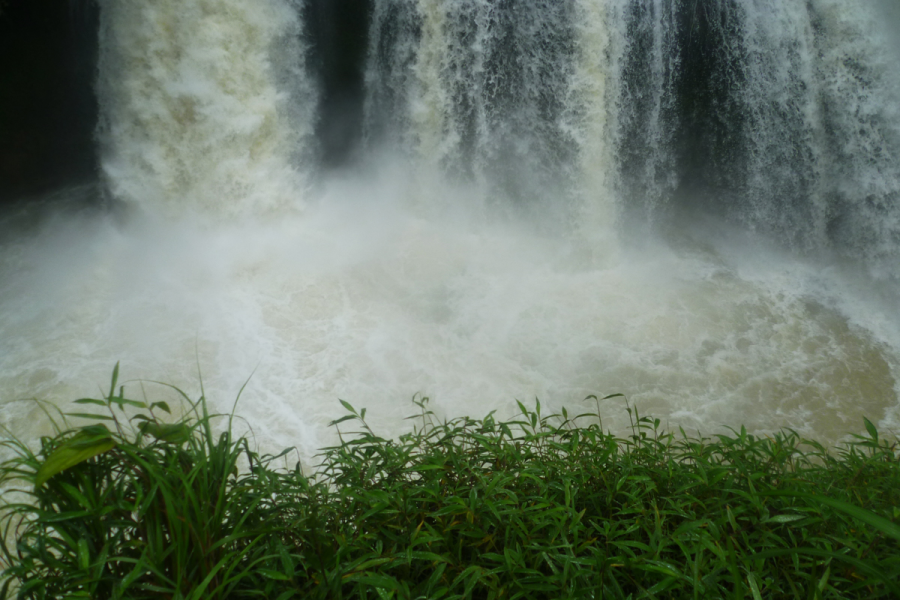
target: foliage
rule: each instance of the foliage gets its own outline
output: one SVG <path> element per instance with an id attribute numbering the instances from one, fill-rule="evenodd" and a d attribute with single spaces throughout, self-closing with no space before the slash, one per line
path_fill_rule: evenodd
<path id="1" fill-rule="evenodd" d="M 5 581 L 0 597 L 7 597 L 14 582 L 16 598 L 228 598 L 266 552 L 259 542 L 270 529 L 264 524 L 272 508 L 268 499 L 255 493 L 266 477 L 254 474 L 262 459 L 249 451 L 246 440 L 234 440 L 229 428 L 216 438 L 204 400 L 190 402 L 179 389 L 190 407 L 187 416 L 173 424 L 162 422 L 155 411 L 170 413 L 167 403 L 149 404 L 127 399 L 122 388 L 115 394 L 118 365 L 106 399 L 78 399 L 77 404 L 104 406 L 109 414 L 67 413 L 68 417 L 94 419 L 103 423 L 59 432 L 55 437 L 43 438 L 36 454 L 19 440 L 5 442 L 17 455 L 0 467 L 0 482 L 7 495 L 14 484 L 24 484 L 31 501 L 7 503 L 3 520 Z M 252 472 L 240 473 L 237 466 L 242 458 L 249 458 Z M 127 409 L 141 410 L 128 418 Z M 113 432 L 104 423 L 112 423 Z"/>
<path id="2" fill-rule="evenodd" d="M 340 445 L 325 449 L 315 475 L 275 467 L 275 456 L 259 456 L 245 439 L 234 439 L 230 425 L 216 438 L 204 399 L 188 403 L 187 416 L 168 425 L 154 411 L 168 412 L 168 406 L 130 401 L 116 385 L 117 371 L 107 398 L 79 402 L 104 406 L 110 414 L 94 417 L 114 427 L 92 425 L 43 439 L 37 454 L 18 441 L 6 442 L 18 455 L 0 467 L 0 482 L 5 490 L 17 481 L 30 500 L 6 505 L 2 598 L 318 598 L 322 599 L 677 598 L 900 598 L 900 465 L 896 444 L 882 439 L 868 420 L 867 433 L 834 454 L 790 431 L 761 439 L 742 430 L 707 440 L 661 432 L 659 423 L 625 404 L 633 423 L 624 439 L 603 431 L 597 415 L 542 415 L 540 404 L 511 421 L 463 418 L 438 423 L 422 398 L 413 431 L 395 440 L 381 439 L 365 423 L 365 412 L 343 403 L 348 412 L 334 426 L 355 423 L 360 431 L 342 434 Z"/>

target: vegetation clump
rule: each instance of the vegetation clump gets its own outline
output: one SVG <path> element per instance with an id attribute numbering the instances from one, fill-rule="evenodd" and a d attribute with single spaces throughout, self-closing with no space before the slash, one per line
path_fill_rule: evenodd
<path id="1" fill-rule="evenodd" d="M 4 444 L 16 454 L 0 466 L 4 497 L 1 598 L 190 599 L 262 598 L 355 599 L 770 598 L 900 598 L 900 464 L 896 444 L 883 440 L 867 420 L 867 433 L 834 453 L 789 431 L 761 439 L 742 430 L 705 439 L 663 432 L 658 422 L 628 407 L 632 432 L 623 438 L 603 431 L 597 415 L 543 415 L 539 404 L 510 421 L 462 418 L 439 423 L 421 398 L 413 431 L 394 440 L 380 438 L 366 425 L 364 413 L 343 402 L 348 414 L 333 424 L 355 423 L 360 431 L 342 434 L 340 445 L 324 449 L 315 474 L 279 467 L 287 454 L 259 455 L 245 438 L 233 436 L 230 416 L 218 434 L 204 399 L 188 401 L 186 415 L 171 424 L 160 417 L 169 405 L 131 400 L 117 384 L 118 366 L 107 397 L 76 402 L 105 407 L 104 414 L 69 413 L 67 417 L 92 419 L 95 423 L 43 438 L 37 451 L 14 439 Z"/>

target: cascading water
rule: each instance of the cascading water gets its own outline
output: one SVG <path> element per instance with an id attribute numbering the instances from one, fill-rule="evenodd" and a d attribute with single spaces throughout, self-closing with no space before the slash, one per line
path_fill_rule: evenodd
<path id="1" fill-rule="evenodd" d="M 248 3 L 199 0 L 144 2 L 102 2 L 100 156 L 110 197 L 140 208 L 123 215 L 65 215 L 8 240 L 0 256 L 0 383 L 3 423 L 29 437 L 42 431 L 30 395 L 56 402 L 90 394 L 119 359 L 126 376 L 163 379 L 192 391 L 200 366 L 207 394 L 222 411 L 252 373 L 238 409 L 266 446 L 297 445 L 305 458 L 330 440 L 326 423 L 340 413 L 337 397 L 368 408 L 377 430 L 398 433 L 415 393 L 432 396 L 432 407 L 446 415 L 512 412 L 515 398 L 578 410 L 588 394 L 624 392 L 645 411 L 706 434 L 730 424 L 766 433 L 786 426 L 828 442 L 859 425 L 863 414 L 889 428 L 900 422 L 900 321 L 897 317 L 898 187 L 896 90 L 890 38 L 873 34 L 876 12 L 838 0 L 733 2 L 651 1 L 373 0 L 365 83 L 365 135 L 369 160 L 354 171 L 327 172 L 314 168 L 315 78 L 306 68 L 301 5 L 287 0 Z M 611 404 L 603 421 L 614 427 L 624 422 L 625 412 Z"/>
<path id="2" fill-rule="evenodd" d="M 900 278 L 898 210 L 900 203 L 900 166 L 895 158 L 900 150 L 896 58 L 885 30 L 877 25 L 883 11 L 876 2 L 852 7 L 841 1 L 759 2 L 696 3 L 683 13 L 681 82 L 675 84 L 684 107 L 676 112 L 682 115 L 683 164 L 669 172 L 670 179 L 681 175 L 686 185 L 681 202 L 696 202 L 698 194 L 756 230 L 779 238 L 795 249 L 831 250 L 864 262 L 877 277 Z"/>
<path id="3" fill-rule="evenodd" d="M 884 9 L 889 3 L 873 3 L 851 11 L 835 0 L 821 0 L 814 3 L 813 23 L 822 41 L 819 46 L 820 62 L 817 70 L 822 97 L 823 125 L 828 158 L 824 166 L 824 185 L 829 211 L 829 235 L 836 245 L 865 260 L 878 276 L 900 278 L 900 162 L 896 159 L 900 153 L 900 82 L 896 66 L 898 54 L 889 36 L 896 36 L 895 21 L 888 25 L 879 22 L 890 14 Z"/>
<path id="4" fill-rule="evenodd" d="M 608 84 L 608 54 L 617 52 L 610 39 L 606 14 L 620 10 L 593 2 L 545 2 L 469 0 L 452 4 L 436 0 L 417 2 L 375 2 L 369 66 L 368 127 L 373 142 L 383 142 L 385 137 L 426 165 L 437 166 L 454 181 L 477 182 L 473 195 L 482 197 L 495 212 L 536 212 L 544 223 L 571 224 L 590 215 L 590 225 L 603 230 L 603 237 L 614 236 L 613 160 L 609 141 L 615 92 Z"/>
<path id="5" fill-rule="evenodd" d="M 288 0 L 265 0 L 253 3 L 217 0 L 184 2 L 174 0 L 149 3 L 137 1 L 101 0 L 101 51 L 98 93 L 103 105 L 99 136 L 107 185 L 115 197 L 145 207 L 146 211 L 179 214 L 198 208 L 206 213 L 246 216 L 288 210 L 301 204 L 305 186 L 302 167 L 308 161 L 314 94 L 303 67 L 302 27 L 296 5 Z"/>
<path id="6" fill-rule="evenodd" d="M 619 123 L 620 140 L 618 152 L 624 186 L 642 207 L 637 212 L 647 221 L 652 221 L 659 206 L 670 197 L 678 182 L 674 151 L 675 127 L 678 118 L 675 88 L 676 77 L 679 70 L 681 50 L 678 43 L 678 17 L 682 4 L 677 0 L 656 0 L 652 2 L 630 4 L 627 8 L 627 43 L 621 68 L 622 90 Z"/>

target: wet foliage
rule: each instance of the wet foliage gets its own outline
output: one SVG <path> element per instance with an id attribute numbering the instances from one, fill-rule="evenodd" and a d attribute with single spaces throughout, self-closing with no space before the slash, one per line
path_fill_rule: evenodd
<path id="1" fill-rule="evenodd" d="M 365 412 L 343 402 L 347 414 L 333 423 L 341 432 L 341 445 L 324 449 L 314 474 L 285 467 L 288 450 L 277 456 L 257 454 L 249 440 L 232 434 L 232 416 L 209 415 L 205 399 L 185 400 L 183 416 L 173 420 L 168 404 L 133 401 L 117 383 L 118 367 L 106 398 L 78 400 L 101 411 L 67 414 L 56 436 L 43 438 L 36 452 L 15 439 L 4 443 L 15 455 L 0 466 L 3 499 L 2 598 L 271 599 L 730 598 L 896 598 L 900 596 L 900 465 L 897 443 L 885 440 L 868 420 L 867 434 L 832 452 L 787 430 L 772 437 L 756 437 L 742 430 L 706 439 L 661 431 L 659 421 L 642 415 L 621 397 L 633 425 L 627 436 L 604 432 L 598 415 L 542 414 L 539 402 L 512 420 L 462 418 L 438 422 L 425 399 L 415 399 L 414 430 L 395 440 L 380 438 L 365 422 Z M 66 420 L 91 419 L 92 425 L 68 429 Z"/>

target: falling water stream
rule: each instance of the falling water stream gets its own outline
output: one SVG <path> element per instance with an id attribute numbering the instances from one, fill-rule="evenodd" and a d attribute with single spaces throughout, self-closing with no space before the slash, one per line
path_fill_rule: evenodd
<path id="1" fill-rule="evenodd" d="M 160 379 L 197 396 L 202 385 L 215 409 L 228 412 L 245 382 L 237 411 L 267 449 L 296 446 L 306 461 L 333 438 L 328 422 L 343 413 L 338 398 L 368 409 L 373 427 L 389 436 L 403 431 L 414 395 L 427 395 L 439 416 L 513 414 L 516 399 L 579 412 L 593 408 L 586 396 L 619 393 L 669 425 L 709 434 L 742 424 L 760 434 L 788 427 L 828 443 L 861 428 L 864 414 L 885 429 L 900 427 L 900 123 L 896 42 L 884 21 L 897 18 L 885 5 L 837 0 L 696 3 L 685 0 L 375 0 L 369 24 L 363 159 L 339 171 L 316 167 L 316 81 L 306 56 L 302 3 L 289 0 L 101 0 L 98 139 L 103 185 L 59 191 L 52 210 L 23 209 L 0 220 L 0 423 L 20 437 L 35 438 L 50 427 L 35 399 L 64 407 L 67 400 L 99 393 L 118 360 L 130 394 L 170 398 Z M 604 425 L 621 428 L 628 418 L 619 399 L 603 403 Z M 80 198 L 101 195 L 109 208 L 84 208 Z"/>

